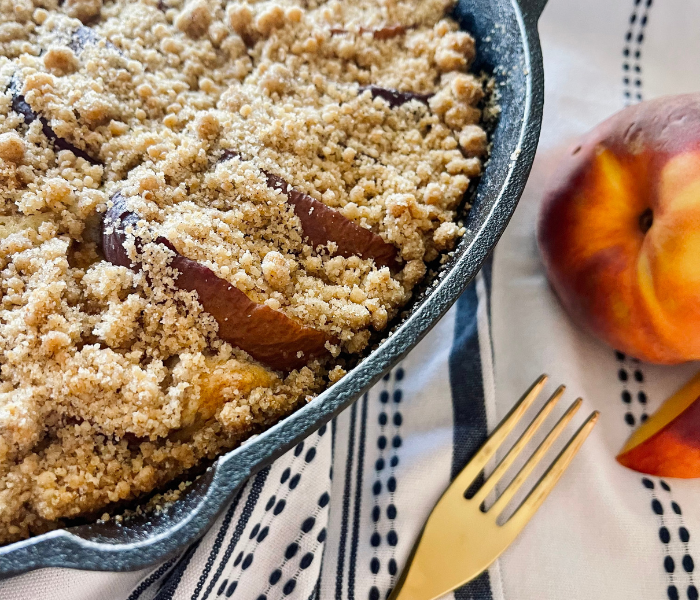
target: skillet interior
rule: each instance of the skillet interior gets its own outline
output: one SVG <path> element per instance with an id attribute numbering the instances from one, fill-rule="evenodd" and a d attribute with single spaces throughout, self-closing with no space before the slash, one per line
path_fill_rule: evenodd
<path id="1" fill-rule="evenodd" d="M 467 231 L 450 260 L 429 277 L 391 330 L 379 340 L 377 347 L 340 381 L 324 392 L 313 401 L 248 443 L 222 456 L 178 500 L 161 513 L 134 517 L 119 525 L 113 522 L 82 525 L 52 532 L 0 548 L 0 578 L 42 567 L 62 567 L 86 570 L 135 570 L 164 559 L 200 537 L 232 496 L 251 474 L 264 467 L 346 407 L 362 394 L 417 343 L 456 300 L 474 276 L 506 227 L 524 187 L 533 160 L 540 128 L 543 99 L 542 61 L 535 23 L 547 0 L 459 0 L 454 15 L 462 27 L 477 39 L 477 61 L 472 71 L 488 73 L 495 79 L 501 114 L 492 134 L 492 152 L 473 198 L 471 210 L 463 216 Z"/>

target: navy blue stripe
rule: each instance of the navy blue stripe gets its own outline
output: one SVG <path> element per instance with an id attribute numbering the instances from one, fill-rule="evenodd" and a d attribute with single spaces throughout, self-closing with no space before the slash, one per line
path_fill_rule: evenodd
<path id="1" fill-rule="evenodd" d="M 127 600 L 136 600 L 152 585 L 158 580 L 172 567 L 176 560 L 175 558 L 174 558 L 167 561 L 156 570 L 150 574 L 148 578 L 141 582 L 137 588 L 132 593 Z"/>
<path id="2" fill-rule="evenodd" d="M 206 563 L 193 594 L 190 600 L 196 600 L 200 593 L 222 546 L 223 542 L 244 490 L 245 486 L 236 494 L 234 499 L 226 513 L 221 526 L 218 532 Z"/>
<path id="3" fill-rule="evenodd" d="M 453 438 L 452 479 L 458 474 L 486 439 L 487 435 L 487 427 L 477 322 L 478 301 L 475 282 L 472 282 L 459 299 L 457 303 L 457 311 L 453 344 L 449 358 L 450 383 L 452 392 L 454 427 Z M 455 600 L 492 600 L 488 570 L 480 576 L 455 592 Z"/>
<path id="4" fill-rule="evenodd" d="M 354 600 L 355 596 L 355 579 L 361 510 L 361 503 L 363 487 L 364 454 L 366 437 L 368 404 L 368 395 L 366 392 L 362 399 L 362 409 L 360 427 L 360 435 L 358 445 L 358 459 L 353 524 L 348 581 L 348 596 L 349 600 Z"/>
<path id="5" fill-rule="evenodd" d="M 344 487 L 342 515 L 341 520 L 341 527 L 339 539 L 335 593 L 336 600 L 342 600 L 342 594 L 343 574 L 349 515 L 349 508 L 352 470 L 354 454 L 355 430 L 357 411 L 357 406 L 355 402 L 351 409 L 349 435 Z"/>
<path id="6" fill-rule="evenodd" d="M 181 580 L 183 575 L 187 568 L 191 559 L 199 546 L 201 540 L 199 540 L 191 545 L 182 556 L 174 569 L 169 573 L 167 578 L 163 582 L 161 587 L 155 595 L 153 600 L 172 600 Z"/>
<path id="7" fill-rule="evenodd" d="M 212 579 L 202 599 L 206 600 L 214 588 L 217 582 L 228 562 L 236 546 L 258 501 L 268 475 L 270 471 L 270 467 L 266 467 L 257 474 L 250 488 L 249 494 L 231 539 L 217 570 Z"/>
<path id="8" fill-rule="evenodd" d="M 459 473 L 486 438 L 487 434 L 486 414 L 484 402 L 482 371 L 477 325 L 477 313 L 478 303 L 475 284 L 473 282 L 458 300 L 453 346 L 449 358 L 449 369 L 453 406 L 454 428 L 452 467 L 451 474 L 453 478 Z"/>

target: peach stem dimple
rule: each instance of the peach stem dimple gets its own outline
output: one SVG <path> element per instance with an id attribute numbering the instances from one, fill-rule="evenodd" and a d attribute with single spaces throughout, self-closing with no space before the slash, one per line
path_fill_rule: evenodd
<path id="1" fill-rule="evenodd" d="M 651 208 L 647 208 L 639 217 L 639 227 L 643 234 L 647 233 L 651 227 L 653 223 L 653 212 Z"/>

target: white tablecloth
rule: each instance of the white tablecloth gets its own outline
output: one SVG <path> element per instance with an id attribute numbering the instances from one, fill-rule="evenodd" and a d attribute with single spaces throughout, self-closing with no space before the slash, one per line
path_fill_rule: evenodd
<path id="1" fill-rule="evenodd" d="M 177 559 L 139 573 L 93 573 L 46 569 L 0 583 L 0 599 L 104 600 L 169 599 L 384 599 L 434 501 L 489 431 L 536 376 L 545 371 L 557 382 L 569 384 L 568 401 L 583 395 L 585 414 L 595 407 L 602 412 L 601 422 L 565 476 L 519 539 L 485 575 L 453 595 L 459 600 L 620 600 L 698 598 L 693 559 L 700 556 L 700 482 L 643 477 L 618 465 L 613 458 L 634 427 L 698 369 L 697 365 L 655 367 L 621 356 L 574 328 L 548 288 L 535 245 L 534 225 L 543 186 L 562 147 L 628 102 L 700 88 L 700 1 L 686 0 L 551 0 L 540 21 L 546 80 L 546 101 L 541 142 L 533 172 L 516 215 L 495 252 L 495 258 L 431 334 L 386 379 L 338 419 L 252 479 L 205 538 Z"/>

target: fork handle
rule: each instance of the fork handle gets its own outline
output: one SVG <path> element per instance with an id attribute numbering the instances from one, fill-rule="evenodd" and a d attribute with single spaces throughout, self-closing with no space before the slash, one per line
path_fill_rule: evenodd
<path id="1" fill-rule="evenodd" d="M 408 588 L 404 588 L 404 585 L 415 555 L 417 549 L 423 535 L 423 531 L 421 531 L 414 544 L 409 555 L 407 556 L 405 564 L 400 573 L 400 575 L 391 591 L 390 595 L 386 600 L 427 600 L 424 598 L 418 598 L 413 595 Z"/>

